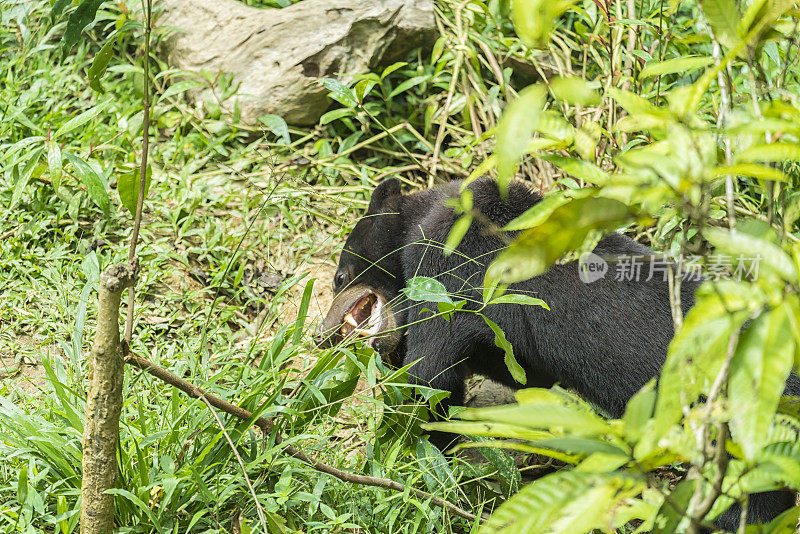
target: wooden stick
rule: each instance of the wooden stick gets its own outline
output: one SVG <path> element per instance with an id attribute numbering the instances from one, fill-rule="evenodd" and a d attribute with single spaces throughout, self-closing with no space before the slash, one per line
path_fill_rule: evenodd
<path id="1" fill-rule="evenodd" d="M 105 534 L 114 531 L 114 495 L 105 492 L 115 487 L 117 468 L 116 452 L 118 443 L 124 369 L 118 319 L 121 294 L 127 288 L 133 285 L 139 272 L 126 265 L 117 265 L 101 274 L 99 284 L 98 323 L 93 346 L 89 359 L 89 381 L 86 406 L 86 417 L 82 445 L 83 454 L 82 459 L 83 476 L 81 483 L 81 513 L 80 522 L 82 534 Z"/>

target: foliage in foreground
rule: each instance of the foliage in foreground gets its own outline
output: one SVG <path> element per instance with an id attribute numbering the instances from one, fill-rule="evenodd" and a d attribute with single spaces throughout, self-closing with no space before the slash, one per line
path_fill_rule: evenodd
<path id="1" fill-rule="evenodd" d="M 550 162 L 589 186 L 557 193 L 508 225 L 522 233 L 491 265 L 487 277 L 509 284 L 539 274 L 567 252 L 589 250 L 597 234 L 637 221 L 652 220 L 660 234 L 672 234 L 672 252 L 678 257 L 671 280 L 673 302 L 680 295 L 678 274 L 689 258 L 703 265 L 708 280 L 698 291 L 695 307 L 683 318 L 678 305 L 673 305 L 676 333 L 657 386 L 651 382 L 631 400 L 622 420 L 603 421 L 589 406 L 566 394 L 544 390 L 522 390 L 517 406 L 470 410 L 459 415 L 464 421 L 433 426 L 483 436 L 526 439 L 518 448 L 554 457 L 574 466 L 537 479 L 501 506 L 484 528 L 485 532 L 585 532 L 595 528 L 610 532 L 639 519 L 637 532 L 696 531 L 701 522 L 708 524 L 736 500 L 746 508 L 748 494 L 781 488 L 800 489 L 800 421 L 797 400 L 780 400 L 788 374 L 800 364 L 800 241 L 793 232 L 797 224 L 800 150 L 800 105 L 796 74 L 788 85 L 765 73 L 764 64 L 782 61 L 766 50 L 776 42 L 786 46 L 799 21 L 792 3 L 765 1 L 742 6 L 723 0 L 709 0 L 696 7 L 712 38 L 704 56 L 646 64 L 639 79 L 698 70 L 698 75 L 649 100 L 628 90 L 607 86 L 604 96 L 625 111 L 609 128 L 612 141 L 629 140 L 615 155 L 612 166 L 596 162 L 596 144 L 587 138 L 585 125 L 574 124 L 573 109 L 601 101 L 591 84 L 573 77 L 528 87 L 506 111 L 497 130 L 496 168 L 502 184 L 510 178 L 521 154 L 532 154 Z M 517 30 L 534 44 L 549 37 L 538 16 L 522 7 L 516 14 Z M 765 203 L 764 215 L 736 218 L 737 194 L 744 188 L 757 192 Z M 800 514 L 797 506 L 763 528 L 747 527 L 750 532 L 795 532 Z M 666 487 L 649 473 L 678 463 L 688 467 L 687 477 L 673 487 Z M 550 111 L 542 111 L 548 93 L 555 101 Z M 728 219 L 716 221 L 720 207 Z"/>
<path id="2" fill-rule="evenodd" d="M 525 273 L 496 268 L 498 277 L 534 275 L 570 249 L 585 250 L 597 230 L 628 228 L 677 254 L 695 254 L 712 264 L 709 244 L 726 254 L 761 255 L 758 279 L 708 283 L 673 344 L 662 380 L 637 394 L 621 421 L 605 421 L 579 400 L 559 390 L 522 392 L 518 407 L 463 413 L 466 420 L 506 421 L 481 431 L 471 422 L 453 423 L 467 433 L 529 438 L 522 447 L 575 465 L 527 485 L 496 512 L 486 529 L 577 532 L 636 528 L 686 528 L 685 510 L 707 494 L 721 464 L 714 461 L 713 438 L 730 433 L 723 491 L 706 520 L 749 491 L 775 486 L 798 487 L 797 406 L 777 399 L 781 379 L 798 358 L 798 128 L 797 14 L 791 4 L 759 0 L 739 7 L 732 2 L 580 2 L 570 8 L 557 2 L 436 2 L 442 37 L 431 52 L 356 78 L 349 86 L 326 81 L 337 103 L 314 132 L 289 129 L 277 116 L 263 118 L 267 132 L 254 132 L 211 103 L 198 110 L 184 102 L 183 92 L 207 84 L 225 101 L 235 89 L 225 77 L 176 72 L 151 57 L 152 80 L 143 80 L 138 3 L 104 3 L 62 62 L 65 23 L 77 10 L 60 1 L 60 16 L 45 2 L 11 2 L 2 2 L 2 206 L 0 261 L 2 350 L 43 357 L 47 383 L 32 396 L 4 383 L 0 405 L 0 443 L 5 461 L 0 468 L 0 528 L 6 531 L 75 531 L 84 377 L 83 345 L 91 335 L 92 289 L 100 269 L 125 257 L 115 244 L 127 237 L 126 186 L 141 148 L 141 89 L 154 90 L 152 179 L 143 256 L 146 306 L 134 347 L 206 389 L 262 415 L 278 415 L 282 433 L 331 463 L 419 486 L 477 512 L 517 489 L 521 476 L 505 453 L 486 447 L 487 466 L 449 462 L 417 437 L 422 408 L 409 403 L 403 374 L 385 368 L 373 353 L 339 348 L 319 353 L 315 362 L 295 372 L 308 351 L 303 320 L 283 327 L 268 341 L 240 336 L 259 309 L 273 323 L 307 258 L 317 252 L 315 225 L 339 236 L 350 205 L 363 205 L 363 193 L 380 177 L 413 169 L 431 179 L 430 170 L 464 177 L 493 171 L 506 181 L 524 156 L 519 172 L 555 194 L 516 225 L 532 238 L 508 250 L 507 262 L 530 266 Z M 449 522 L 466 530 L 472 527 L 406 495 L 345 485 L 278 454 L 274 444 L 236 421 L 223 421 L 245 466 L 244 472 L 207 409 L 141 374 L 127 376 L 117 504 L 123 531 L 230 531 L 236 523 L 259 529 L 258 501 L 272 532 L 347 530 L 441 532 Z M 269 296 L 254 298 L 245 274 L 262 252 L 288 279 Z M 673 487 L 647 473 L 682 461 L 693 477 Z M 620 218 L 600 224 L 591 207 L 610 198 L 624 206 Z M 262 169 L 301 155 L 309 161 L 280 174 Z M 558 243 L 545 238 L 555 226 L 569 231 Z M 791 528 L 789 514 L 768 532 Z M 524 90 L 532 79 L 562 77 Z M 35 333 L 33 347 L 21 341 L 20 332 Z M 737 214 L 736 233 L 721 230 Z M 433 404 L 438 392 L 421 391 Z M 117 53 L 101 53 L 110 41 Z"/>

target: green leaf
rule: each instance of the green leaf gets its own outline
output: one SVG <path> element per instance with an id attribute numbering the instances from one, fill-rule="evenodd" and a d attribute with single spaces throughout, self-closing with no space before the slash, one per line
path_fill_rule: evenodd
<path id="1" fill-rule="evenodd" d="M 703 10 L 717 40 L 728 49 L 735 47 L 740 41 L 737 31 L 737 27 L 740 16 L 739 8 L 734 0 L 702 0 L 702 6 Z"/>
<path id="2" fill-rule="evenodd" d="M 765 24 L 769 22 L 767 18 L 763 18 L 751 28 L 749 29 L 748 14 L 759 8 L 756 6 L 763 5 L 763 0 L 755 0 L 750 6 L 739 24 L 739 35 L 746 34 L 722 59 L 711 68 L 706 70 L 695 83 L 689 86 L 681 86 L 673 90 L 669 96 L 670 109 L 678 115 L 685 119 L 696 114 L 697 109 L 701 101 L 707 93 L 710 86 L 720 72 L 727 67 L 731 60 L 737 57 L 752 40 L 756 39 Z M 774 6 L 780 6 L 772 12 L 777 16 L 790 8 L 791 2 L 779 1 L 770 3 Z"/>
<path id="3" fill-rule="evenodd" d="M 601 452 L 596 452 L 589 455 L 575 467 L 577 470 L 595 473 L 608 473 L 616 470 L 628 463 L 628 455 L 608 454 Z"/>
<path id="4" fill-rule="evenodd" d="M 407 65 L 407 62 L 396 62 L 391 65 L 385 68 L 381 74 L 381 80 L 387 76 L 393 72 Z"/>
<path id="5" fill-rule="evenodd" d="M 497 295 L 502 295 L 507 287 L 501 286 L 498 281 L 494 280 L 490 280 L 485 283 L 482 289 L 482 301 L 484 305 L 487 305 L 489 301 Z"/>
<path id="6" fill-rule="evenodd" d="M 610 175 L 595 164 L 584 160 L 552 154 L 543 154 L 538 157 L 557 166 L 573 177 L 598 185 L 604 185 L 609 181 Z"/>
<path id="7" fill-rule="evenodd" d="M 787 181 L 787 176 L 781 170 L 766 166 L 752 163 L 741 163 L 736 165 L 715 167 L 712 171 L 715 177 L 722 177 L 727 175 L 742 176 L 748 176 L 763 180 L 768 180 L 784 182 Z"/>
<path id="8" fill-rule="evenodd" d="M 90 67 L 87 72 L 92 89 L 100 93 L 105 92 L 101 82 L 101 78 L 105 72 L 109 62 L 113 55 L 116 42 L 116 36 L 108 39 L 96 55 Z"/>
<path id="9" fill-rule="evenodd" d="M 527 280 L 544 272 L 567 252 L 574 250 L 582 245 L 591 231 L 596 230 L 604 231 L 614 229 L 631 219 L 632 215 L 627 206 L 616 200 L 598 197 L 577 198 L 555 208 L 547 219 L 535 228 L 524 232 L 492 262 L 487 272 L 487 278 L 509 283 Z"/>
<path id="10" fill-rule="evenodd" d="M 755 162 L 759 161 L 766 162 L 783 163 L 786 161 L 791 161 L 800 162 L 800 146 L 783 143 L 771 143 L 773 144 L 756 145 L 739 152 L 735 157 L 736 163 L 747 162 Z"/>
<path id="11" fill-rule="evenodd" d="M 72 48 L 78 41 L 81 33 L 83 29 L 93 22 L 96 15 L 97 10 L 104 0 L 84 0 L 71 14 L 68 20 L 66 28 L 61 40 L 62 54 L 62 60 L 65 58 Z"/>
<path id="12" fill-rule="evenodd" d="M 71 2 L 71 0 L 56 0 L 53 4 L 50 14 L 51 22 L 53 25 L 61 15 L 63 11 Z"/>
<path id="13" fill-rule="evenodd" d="M 420 440 L 417 442 L 416 453 L 418 464 L 418 468 L 421 472 L 429 491 L 442 496 L 448 499 L 455 499 L 454 493 L 458 486 L 447 460 L 441 452 L 427 440 Z"/>
<path id="14" fill-rule="evenodd" d="M 655 381 L 651 380 L 639 391 L 630 399 L 626 406 L 623 418 L 625 426 L 625 436 L 628 442 L 637 443 L 642 436 L 645 430 L 645 426 L 652 416 L 654 410 L 656 398 Z"/>
<path id="15" fill-rule="evenodd" d="M 180 82 L 174 83 L 169 86 L 160 97 L 162 99 L 166 99 L 174 95 L 180 94 L 187 91 L 202 85 L 202 82 L 198 80 L 185 80 Z"/>
<path id="16" fill-rule="evenodd" d="M 560 517 L 549 527 L 548 532 L 554 534 L 570 534 L 588 532 L 593 532 L 597 529 L 604 529 L 608 531 L 620 531 L 630 519 L 641 519 L 636 510 L 631 510 L 633 517 L 629 518 L 617 515 L 623 505 L 629 503 L 634 495 L 642 490 L 645 486 L 640 480 L 617 473 L 607 473 L 603 479 L 601 473 L 595 474 L 599 479 L 591 485 L 589 489 L 578 498 L 567 503 L 565 507 L 560 510 Z"/>
<path id="17" fill-rule="evenodd" d="M 613 127 L 613 132 L 632 132 L 637 131 L 662 129 L 668 126 L 671 119 L 666 113 L 639 113 L 638 114 L 628 115 L 619 120 Z"/>
<path id="18" fill-rule="evenodd" d="M 462 187 L 466 187 L 468 184 L 481 177 L 488 174 L 490 170 L 494 169 L 497 165 L 497 156 L 493 154 L 488 157 L 479 164 L 464 181 Z"/>
<path id="19" fill-rule="evenodd" d="M 656 107 L 651 104 L 647 99 L 640 96 L 635 93 L 618 89 L 614 87 L 609 87 L 606 92 L 613 99 L 631 115 L 646 113 L 654 113 L 658 111 Z"/>
<path id="20" fill-rule="evenodd" d="M 375 79 L 363 79 L 356 84 L 354 92 L 358 101 L 363 102 L 365 98 L 371 91 L 377 83 Z"/>
<path id="21" fill-rule="evenodd" d="M 12 156 L 17 154 L 24 148 L 28 147 L 47 140 L 46 137 L 39 135 L 33 135 L 35 136 L 25 138 L 18 141 L 6 149 L 4 154 L 5 164 L 8 165 L 8 161 Z M 11 161 L 15 164 L 20 161 L 20 157 Z"/>
<path id="22" fill-rule="evenodd" d="M 516 465 L 513 457 L 503 450 L 495 447 L 488 446 L 486 447 L 477 447 L 478 452 L 496 469 L 499 477 L 506 482 L 508 489 L 508 493 L 506 497 L 512 495 L 518 491 L 521 480 L 520 472 Z M 487 440 L 483 437 L 476 437 L 472 439 L 476 444 L 485 443 Z"/>
<path id="23" fill-rule="evenodd" d="M 37 165 L 43 151 L 43 147 L 38 147 L 33 151 L 21 173 L 19 173 L 18 166 L 15 165 L 12 171 L 12 178 L 14 178 L 15 184 L 10 204 L 10 209 L 15 207 L 21 199 L 36 166 Z"/>
<path id="24" fill-rule="evenodd" d="M 122 204 L 128 209 L 132 216 L 135 216 L 138 203 L 140 180 L 140 169 L 138 168 L 130 172 L 120 175 L 118 182 L 118 191 Z M 144 199 L 146 200 L 149 192 L 151 180 L 152 170 L 149 164 L 146 170 Z"/>
<path id="25" fill-rule="evenodd" d="M 453 304 L 453 301 L 442 283 L 433 278 L 421 276 L 417 276 L 408 281 L 407 286 L 401 290 L 410 300 L 418 302 L 444 302 Z"/>
<path id="26" fill-rule="evenodd" d="M 55 191 L 57 191 L 59 187 L 63 172 L 63 168 L 61 151 L 58 143 L 51 139 L 51 140 L 47 142 L 47 157 L 48 169 L 52 186 Z"/>
<path id="27" fill-rule="evenodd" d="M 569 533 L 587 532 L 597 528 L 607 529 L 609 521 L 618 503 L 640 491 L 645 486 L 640 479 L 619 473 L 602 474 L 590 473 L 573 470 L 561 470 L 543 477 L 524 487 L 496 510 L 480 530 L 480 534 L 495 533 L 507 534 Z"/>
<path id="28" fill-rule="evenodd" d="M 353 116 L 354 112 L 351 108 L 339 108 L 327 112 L 320 117 L 320 125 L 324 125 L 329 123 L 340 118 Z"/>
<path id="29" fill-rule="evenodd" d="M 499 326 L 485 316 L 481 316 L 494 333 L 494 339 L 495 345 L 503 350 L 505 354 L 504 359 L 506 365 L 513 379 L 520 384 L 525 385 L 527 381 L 525 371 L 516 360 L 513 353 L 513 348 L 511 344 L 507 339 L 505 334 Z"/>
<path id="30" fill-rule="evenodd" d="M 629 453 L 621 448 L 602 439 L 597 438 L 577 437 L 553 437 L 531 443 L 533 446 L 545 449 L 551 449 L 567 453 L 579 455 L 587 455 L 598 453 L 615 456 L 621 456 L 627 459 Z"/>
<path id="31" fill-rule="evenodd" d="M 299 345 L 302 339 L 303 329 L 308 313 L 308 309 L 313 292 L 314 284 L 316 280 L 314 277 L 308 280 L 305 286 L 294 327 L 294 331 L 292 339 L 294 345 Z"/>
<path id="32" fill-rule="evenodd" d="M 553 436 L 548 432 L 536 430 L 517 425 L 487 421 L 471 422 L 450 420 L 450 421 L 431 423 L 423 425 L 423 429 L 437 430 L 474 436 L 522 439 L 530 441 L 535 441 L 547 438 Z"/>
<path id="33" fill-rule="evenodd" d="M 793 8 L 794 2 L 787 0 L 754 0 L 749 6 L 739 20 L 737 27 L 740 34 L 748 33 L 749 39 L 744 39 L 748 43 L 757 44 L 752 42 L 762 31 L 786 12 Z"/>
<path id="34" fill-rule="evenodd" d="M 347 117 L 352 116 L 354 112 L 351 108 L 339 108 L 327 112 L 320 117 L 320 125 L 324 125 L 343 117 Z"/>
<path id="35" fill-rule="evenodd" d="M 562 402 L 550 401 L 545 400 L 541 402 L 527 402 L 522 404 L 482 408 L 470 408 L 459 413 L 459 417 L 464 420 L 488 422 L 513 425 L 536 430 L 548 430 L 555 429 L 578 436 L 602 435 L 610 432 L 610 425 L 599 416 L 581 406 L 577 406 L 566 401 Z"/>
<path id="36" fill-rule="evenodd" d="M 449 40 L 447 36 L 441 35 L 435 42 L 431 50 L 430 59 L 430 65 L 436 65 L 441 58 L 447 44 Z"/>
<path id="37" fill-rule="evenodd" d="M 687 510 L 694 491 L 698 483 L 698 479 L 683 479 L 670 493 L 670 499 L 664 501 L 659 512 L 659 516 L 661 521 L 657 528 L 653 530 L 653 534 L 673 534 L 679 531 L 678 528 L 680 522 L 685 519 L 685 510 Z"/>
<path id="38" fill-rule="evenodd" d="M 790 330 L 787 311 L 783 305 L 758 316 L 746 329 L 740 339 L 730 367 L 729 396 L 731 418 L 731 434 L 744 453 L 747 460 L 754 460 L 768 441 L 770 428 L 787 378 L 793 365 L 795 344 Z"/>
<path id="39" fill-rule="evenodd" d="M 106 490 L 106 493 L 118 496 L 127 500 L 141 510 L 148 518 L 155 528 L 156 530 L 161 531 L 161 525 L 157 518 L 153 513 L 148 505 L 144 503 L 141 499 L 131 492 L 127 490 L 119 488 L 113 488 Z"/>
<path id="40" fill-rule="evenodd" d="M 639 76 L 639 79 L 660 75 L 676 73 L 684 73 L 708 66 L 715 61 L 710 57 L 683 57 L 649 64 L 642 70 Z"/>
<path id="41" fill-rule="evenodd" d="M 675 150 L 673 143 L 678 144 L 678 140 L 670 141 L 664 141 L 652 143 L 621 152 L 615 158 L 616 163 L 633 174 L 632 178 L 639 176 L 635 183 L 639 184 L 646 183 L 646 176 L 656 175 L 667 183 L 676 188 L 680 187 L 682 177 L 687 170 L 685 162 L 669 155 L 675 153 L 682 153 Z M 618 174 L 615 178 L 615 183 L 625 183 Z M 641 201 L 641 197 L 637 197 L 637 201 Z M 686 136 L 680 136 L 684 141 Z"/>
<path id="42" fill-rule="evenodd" d="M 573 76 L 567 77 L 558 77 L 552 80 L 549 87 L 557 99 L 561 100 L 573 105 L 590 106 L 598 105 L 601 101 L 600 97 L 591 84 L 580 78 Z"/>
<path id="43" fill-rule="evenodd" d="M 658 384 L 658 390 L 653 427 L 643 436 L 635 451 L 636 458 L 641 458 L 657 448 L 657 443 L 681 417 L 683 407 L 697 400 L 714 380 L 726 355 L 730 336 L 746 321 L 750 314 L 760 303 L 754 294 L 755 290 L 748 284 L 706 282 L 697 293 L 695 304 L 685 316 L 682 326 L 670 344 L 667 357 Z"/>
<path id="44" fill-rule="evenodd" d="M 556 26 L 556 20 L 573 2 L 561 0 L 518 0 L 511 3 L 512 11 L 511 16 L 516 33 L 527 45 L 533 48 L 545 48 L 548 43 L 550 34 Z"/>
<path id="45" fill-rule="evenodd" d="M 466 300 L 462 300 L 454 304 L 449 303 L 445 302 L 438 302 L 437 307 L 438 311 L 442 318 L 449 322 L 455 312 L 463 309 L 467 302 Z"/>
<path id="46" fill-rule="evenodd" d="M 286 527 L 286 519 L 277 513 L 265 509 L 268 530 L 271 534 L 293 534 L 293 531 Z M 243 528 L 241 534 L 245 534 Z"/>
<path id="47" fill-rule="evenodd" d="M 545 99 L 546 90 L 542 85 L 532 85 L 521 91 L 518 98 L 510 103 L 502 115 L 496 130 L 496 142 L 495 155 L 497 156 L 498 182 L 504 191 L 514 174 L 520 158 L 525 152 L 532 135 L 538 125 Z M 516 5 L 525 2 L 515 2 Z"/>
<path id="48" fill-rule="evenodd" d="M 329 96 L 343 105 L 350 108 L 355 107 L 358 103 L 356 96 L 352 89 L 346 86 L 337 80 L 330 78 L 320 79 L 320 83 L 330 92 Z"/>
<path id="49" fill-rule="evenodd" d="M 541 134 L 541 137 L 551 140 L 555 140 L 566 147 L 574 141 L 574 133 L 575 129 L 561 114 L 551 110 L 546 110 L 541 112 L 536 130 Z"/>
<path id="50" fill-rule="evenodd" d="M 507 293 L 494 298 L 488 302 L 486 306 L 500 304 L 509 304 L 528 305 L 539 306 L 548 310 L 550 309 L 546 302 L 541 299 L 526 295 L 514 293 Z"/>
<path id="51" fill-rule="evenodd" d="M 275 135 L 281 138 L 285 145 L 289 145 L 291 141 L 287 123 L 281 116 L 273 114 L 269 114 L 259 117 L 259 121 L 270 131 Z"/>
<path id="52" fill-rule="evenodd" d="M 708 228 L 702 232 L 704 236 L 718 250 L 731 256 L 731 260 L 746 259 L 759 262 L 759 270 L 762 265 L 772 269 L 787 282 L 796 282 L 798 278 L 797 270 L 790 256 L 777 245 L 769 241 L 738 231 L 719 228 Z"/>
<path id="53" fill-rule="evenodd" d="M 430 75 L 423 75 L 421 76 L 416 76 L 408 79 L 399 84 L 389 95 L 389 98 L 393 98 L 399 94 L 404 92 L 411 88 L 416 86 L 430 79 Z"/>
<path id="54" fill-rule="evenodd" d="M 746 534 L 797 534 L 797 526 L 800 521 L 800 506 L 795 506 L 781 514 L 765 526 L 757 525 L 747 525 Z"/>
<path id="55" fill-rule="evenodd" d="M 575 198 L 584 198 L 597 193 L 597 189 L 587 187 L 576 190 L 564 190 L 552 192 L 546 196 L 540 201 L 503 227 L 502 230 L 507 231 L 525 230 L 539 226 L 548 219 L 555 209 L 568 203 Z"/>
<path id="56" fill-rule="evenodd" d="M 592 413 L 593 411 L 590 405 L 575 394 L 557 387 L 549 389 L 541 388 L 531 388 L 519 390 L 515 393 L 515 397 L 518 403 L 523 404 L 552 404 L 563 405 L 582 410 L 586 412 Z"/>
<path id="57" fill-rule="evenodd" d="M 76 173 L 86 187 L 90 197 L 102 210 L 107 217 L 110 212 L 110 201 L 107 189 L 103 180 L 87 162 L 80 158 L 68 152 L 62 153 L 72 165 Z"/>
<path id="58" fill-rule="evenodd" d="M 800 483 L 800 463 L 798 459 L 780 453 L 776 454 L 765 449 L 757 464 L 749 468 L 746 473 L 739 472 L 737 483 L 731 488 L 734 492 L 751 493 L 773 490 L 785 485 L 796 488 Z M 730 478 L 732 470 L 729 470 L 725 478 Z M 774 444 L 767 447 L 774 451 Z"/>
<path id="59" fill-rule="evenodd" d="M 74 117 L 65 123 L 53 134 L 52 138 L 54 139 L 83 125 L 95 118 L 111 100 L 110 98 L 104 101 Z"/>
<path id="60" fill-rule="evenodd" d="M 446 256 L 450 255 L 458 246 L 472 223 L 472 215 L 468 214 L 465 214 L 456 221 L 449 233 L 443 249 L 443 254 Z"/>
<path id="61" fill-rule="evenodd" d="M 17 493 L 17 501 L 23 505 L 27 504 L 28 498 L 28 476 L 27 465 L 23 465 L 20 471 L 18 476 Z"/>
<path id="62" fill-rule="evenodd" d="M 600 126 L 597 122 L 590 120 L 582 122 L 580 128 L 574 129 L 573 149 L 578 153 L 580 157 L 589 162 L 594 162 L 597 146 L 602 134 Z M 566 169 L 568 172 L 572 172 Z"/>
<path id="63" fill-rule="evenodd" d="M 58 525 L 60 529 L 61 534 L 69 534 L 72 530 L 69 525 L 69 523 L 66 519 L 67 515 L 66 515 L 69 509 L 69 505 L 65 496 L 63 495 L 59 495 L 57 501 L 56 509 L 57 515 L 61 517 L 58 521 Z"/>
<path id="64" fill-rule="evenodd" d="M 787 313 L 789 317 L 793 336 L 796 344 L 800 348 L 800 299 L 795 295 L 786 294 L 784 297 L 784 302 L 787 308 Z M 800 368 L 800 350 L 798 350 L 795 356 L 795 367 Z M 800 248 L 795 247 L 795 260 L 800 264 Z"/>

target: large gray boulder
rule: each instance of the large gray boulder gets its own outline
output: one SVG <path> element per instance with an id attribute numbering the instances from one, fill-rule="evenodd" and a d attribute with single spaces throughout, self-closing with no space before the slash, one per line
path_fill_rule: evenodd
<path id="1" fill-rule="evenodd" d="M 247 6 L 235 0 L 162 0 L 163 11 L 158 20 L 158 25 L 174 27 L 179 30 L 164 42 L 161 50 L 170 66 L 192 71 L 231 74 L 239 85 L 237 94 L 243 121 L 254 125 L 263 114 L 278 114 L 291 124 L 305 125 L 314 124 L 328 106 L 327 91 L 314 81 L 320 78 L 367 72 L 370 68 L 402 59 L 408 50 L 431 43 L 435 35 L 433 0 L 306 0 L 282 9 L 261 9 Z M 192 98 L 217 100 L 209 90 L 191 93 Z M 222 104 L 230 110 L 234 106 L 232 100 Z"/>

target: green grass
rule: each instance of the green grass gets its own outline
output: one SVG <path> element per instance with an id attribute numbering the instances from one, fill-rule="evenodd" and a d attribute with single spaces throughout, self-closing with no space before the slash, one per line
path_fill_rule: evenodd
<path id="1" fill-rule="evenodd" d="M 333 105 L 316 129 L 289 129 L 289 139 L 239 123 L 217 103 L 196 107 L 180 92 L 165 93 L 179 83 L 212 84 L 223 102 L 236 90 L 227 79 L 176 71 L 152 57 L 153 122 L 150 157 L 152 180 L 139 241 L 142 276 L 138 284 L 134 350 L 206 390 L 264 416 L 274 416 L 283 435 L 317 457 L 339 467 L 394 479 L 449 499 L 476 513 L 516 485 L 519 475 L 503 455 L 491 456 L 495 465 L 450 462 L 415 437 L 420 408 L 406 404 L 410 388 L 364 349 L 314 349 L 310 337 L 314 315 L 330 296 L 330 287 L 316 287 L 306 323 L 294 319 L 311 272 L 331 273 L 337 251 L 379 179 L 396 174 L 413 189 L 436 180 L 468 176 L 492 152 L 492 134 L 506 101 L 533 80 L 573 71 L 601 87 L 620 86 L 619 71 L 630 63 L 631 89 L 657 104 L 665 91 L 696 78 L 690 72 L 665 75 L 658 80 L 637 77 L 647 59 L 709 53 L 710 43 L 698 38 L 698 10 L 690 1 L 668 14 L 656 0 L 637 1 L 636 25 L 610 25 L 590 0 L 563 16 L 548 50 L 532 51 L 513 33 L 506 2 L 461 2 L 436 1 L 440 37 L 431 53 L 416 50 L 403 63 L 355 77 L 368 90 L 361 106 Z M 0 377 L 0 532 L 74 532 L 77 522 L 86 357 L 93 335 L 97 278 L 103 269 L 126 260 L 133 220 L 116 193 L 120 177 L 135 171 L 141 154 L 143 68 L 138 2 L 103 5 L 95 22 L 64 59 L 59 44 L 67 17 L 51 19 L 48 1 L 0 0 L 0 354 L 5 368 Z M 453 520 L 436 507 L 405 494 L 344 484 L 280 453 L 273 438 L 219 414 L 245 466 L 244 473 L 208 408 L 130 367 L 126 372 L 117 493 L 118 522 L 123 532 L 230 532 L 238 520 L 260 531 L 256 501 L 263 507 L 272 532 L 440 532 Z M 619 149 L 612 131 L 618 117 L 604 108 L 563 107 L 560 111 L 594 135 L 597 164 L 609 170 Z M 789 43 L 777 42 L 764 59 L 777 99 L 797 93 L 798 69 Z M 543 159 L 528 157 L 519 172 L 543 191 L 580 186 L 574 178 Z M 100 94 L 90 88 L 86 72 L 100 48 L 118 26 L 123 27 Z M 761 215 L 770 210 L 763 184 L 749 179 L 738 182 L 737 207 Z M 666 215 L 646 237 L 666 247 L 677 238 L 684 220 Z M 637 30 L 634 53 L 602 41 L 611 31 L 621 44 L 631 26 Z M 786 198 L 800 181 L 796 166 L 787 165 Z M 711 99 L 702 108 L 702 117 L 712 121 L 716 103 Z M 257 281 L 262 274 L 281 282 L 265 290 Z M 644 135 L 631 134 L 626 147 L 648 142 Z M 733 85 L 744 88 L 750 81 L 736 77 Z M 471 526 L 456 519 L 456 528 L 467 532 Z M 266 7 L 287 2 L 252 1 Z M 60 164 L 47 157 L 58 148 Z"/>
<path id="2" fill-rule="evenodd" d="M 134 350 L 218 396 L 277 419 L 282 433 L 312 454 L 339 467 L 385 476 L 455 499 L 455 481 L 486 475 L 472 467 L 453 471 L 436 452 L 424 448 L 418 455 L 407 431 L 403 442 L 390 436 L 412 422 L 413 414 L 379 417 L 382 405 L 390 415 L 397 409 L 383 399 L 383 389 L 404 397 L 402 386 L 383 386 L 375 355 L 339 349 L 319 352 L 310 345 L 310 327 L 299 328 L 283 311 L 297 308 L 311 268 L 331 273 L 334 255 L 364 205 L 376 175 L 406 157 L 392 139 L 377 140 L 373 151 L 338 155 L 381 130 L 342 134 L 334 125 L 320 132 L 291 130 L 291 146 L 269 133 L 242 127 L 214 106 L 196 110 L 179 94 L 158 100 L 171 80 L 194 79 L 156 62 L 156 102 L 153 109 L 152 178 L 138 249 L 143 268 L 138 285 Z M 97 278 L 102 270 L 126 259 L 132 219 L 115 192 L 119 176 L 135 170 L 141 147 L 141 64 L 138 34 L 125 34 L 103 80 L 105 95 L 90 90 L 84 73 L 115 21 L 128 19 L 117 6 L 103 6 L 94 25 L 62 62 L 59 42 L 66 19 L 51 23 L 48 2 L 4 2 L 0 37 L 0 127 L 3 176 L 0 186 L 0 295 L 0 353 L 11 365 L 0 388 L 0 505 L 0 532 L 75 532 L 79 512 L 80 456 L 87 358 L 93 334 Z M 119 455 L 120 477 L 116 494 L 118 524 L 123 532 L 229 532 L 236 520 L 260 531 L 258 514 L 243 473 L 208 408 L 134 369 L 127 369 Z M 446 520 L 439 509 L 397 492 L 346 485 L 281 454 L 273 439 L 221 414 L 273 532 L 329 532 L 337 528 L 400 532 L 439 532 Z M 266 292 L 247 273 L 266 274 L 284 282 Z M 320 162 L 274 170 L 295 154 L 305 154 Z M 111 198 L 108 208 L 87 187 L 90 178 L 100 182 Z M 50 142 L 61 149 L 61 179 L 47 159 Z M 485 483 L 466 485 L 474 503 L 486 500 Z M 366 444 L 364 431 L 387 435 L 380 448 Z M 71 128 L 69 121 L 82 113 L 91 118 Z M 369 387 L 361 393 L 352 393 L 360 376 Z M 88 163 L 88 171 L 75 165 L 67 153 Z M 315 289 L 324 301 L 327 286 Z"/>

